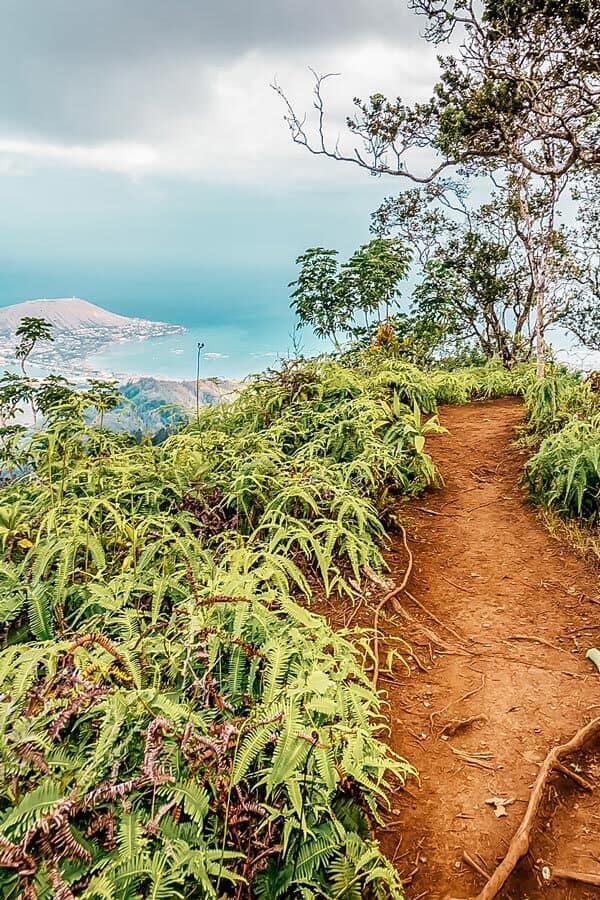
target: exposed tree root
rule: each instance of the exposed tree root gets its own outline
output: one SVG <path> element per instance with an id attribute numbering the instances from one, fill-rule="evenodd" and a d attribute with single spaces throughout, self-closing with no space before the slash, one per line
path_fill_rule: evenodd
<path id="1" fill-rule="evenodd" d="M 528 635 L 516 634 L 517 635 L 512 635 L 507 638 L 507 642 L 514 641 L 536 642 L 558 652 L 565 653 L 571 657 L 571 653 L 563 648 L 559 647 L 540 637 Z"/>
<path id="2" fill-rule="evenodd" d="M 567 743 L 555 747 L 549 752 L 541 766 L 532 790 L 526 812 L 509 846 L 506 856 L 489 879 L 483 889 L 477 896 L 476 900 L 493 900 L 501 889 L 519 861 L 529 851 L 532 832 L 539 809 L 543 800 L 547 783 L 553 772 L 560 768 L 563 758 L 580 750 L 600 735 L 600 716 L 580 729 Z M 553 874 L 557 876 L 557 869 Z"/>
<path id="3" fill-rule="evenodd" d="M 552 879 L 565 879 L 587 884 L 600 886 L 600 874 L 578 872 L 556 868 L 551 869 Z"/>
<path id="4" fill-rule="evenodd" d="M 464 730 L 474 723 L 488 721 L 488 717 L 483 714 L 478 714 L 465 719 L 449 721 L 441 730 L 440 735 L 441 736 L 451 737 Z"/>
<path id="5" fill-rule="evenodd" d="M 463 861 L 480 874 L 484 878 L 489 879 L 490 876 L 488 871 L 479 863 L 465 851 L 463 851 L 463 855 L 462 857 Z"/>
<path id="6" fill-rule="evenodd" d="M 404 590 L 406 596 L 437 624 L 455 637 L 460 643 L 464 643 L 464 638 L 459 635 L 456 631 L 436 617 L 427 607 L 407 590 Z"/>

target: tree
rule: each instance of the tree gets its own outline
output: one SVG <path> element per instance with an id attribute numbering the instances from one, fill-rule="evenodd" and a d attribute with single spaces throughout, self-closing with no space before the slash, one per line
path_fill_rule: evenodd
<path id="1" fill-rule="evenodd" d="M 536 348 L 539 375 L 544 373 L 544 346 L 547 263 L 554 238 L 555 211 L 568 177 L 576 169 L 600 164 L 600 122 L 598 103 L 600 92 L 600 56 L 597 51 L 597 37 L 600 32 L 600 6 L 593 0 L 567 0 L 563 4 L 547 0 L 486 0 L 480 5 L 470 0 L 413 0 L 412 7 L 428 19 L 426 38 L 438 45 L 458 37 L 462 41 L 454 55 L 440 58 L 441 75 L 428 102 L 408 106 L 399 98 L 391 101 L 381 94 L 373 94 L 366 102 L 355 98 L 356 113 L 347 120 L 349 130 L 360 144 L 347 152 L 338 141 L 328 142 L 323 86 L 329 76 L 315 76 L 314 105 L 317 112 L 317 136 L 310 135 L 306 117 L 297 114 L 278 84 L 273 86 L 286 103 L 286 119 L 294 141 L 316 154 L 350 162 L 373 173 L 400 176 L 428 184 L 449 167 L 460 165 L 465 172 L 481 171 L 490 172 L 504 167 L 520 185 L 522 240 L 527 244 L 537 307 Z M 544 192 L 550 200 L 544 239 L 540 242 L 529 226 L 534 217 L 526 204 L 539 189 L 532 176 L 542 179 Z M 437 152 L 437 162 L 420 175 L 412 167 L 412 153 L 426 147 Z"/>
<path id="2" fill-rule="evenodd" d="M 118 382 L 114 380 L 105 381 L 91 378 L 88 383 L 89 385 L 88 389 L 84 394 L 84 398 L 86 403 L 95 408 L 98 418 L 98 427 L 103 430 L 105 414 L 123 403 L 123 396 L 118 387 Z"/>
<path id="3" fill-rule="evenodd" d="M 32 351 L 39 340 L 53 341 L 52 330 L 53 324 L 43 318 L 25 316 L 21 319 L 15 333 L 19 341 L 15 349 L 15 356 L 20 362 L 23 375 L 26 375 L 25 365 Z"/>
<path id="4" fill-rule="evenodd" d="M 311 326 L 317 336 L 331 339 L 339 350 L 337 334 L 343 324 L 345 318 L 339 290 L 338 252 L 319 247 L 308 249 L 295 260 L 300 267 L 299 277 L 288 285 L 296 288 L 291 295 L 292 299 L 291 306 L 295 311 L 301 324 Z"/>
<path id="5" fill-rule="evenodd" d="M 486 357 L 499 356 L 507 366 L 531 356 L 537 332 L 537 296 L 533 272 L 539 252 L 545 259 L 545 292 L 544 327 L 565 320 L 566 314 L 576 308 L 577 294 L 573 289 L 580 268 L 568 246 L 568 234 L 565 228 L 552 222 L 552 242 L 546 247 L 547 219 L 554 201 L 541 193 L 529 197 L 526 209 L 530 218 L 524 218 L 520 192 L 523 186 L 513 178 L 496 183 L 489 202 L 473 206 L 463 184 L 436 184 L 420 190 L 411 190 L 386 200 L 374 215 L 373 229 L 379 234 L 398 233 L 406 240 L 413 240 L 421 278 L 414 292 L 410 322 L 404 323 L 422 331 L 429 323 L 437 328 L 439 348 L 455 351 L 477 346 Z M 435 331 L 429 330 L 429 337 L 435 337 Z"/>
<path id="6" fill-rule="evenodd" d="M 389 318 L 398 290 L 398 285 L 408 274 L 412 255 L 407 244 L 397 238 L 377 237 L 356 251 L 342 267 L 340 275 L 340 290 L 347 304 L 355 314 L 359 311 L 363 314 L 365 327 L 369 328 L 370 320 L 375 317 L 377 324 Z"/>
<path id="7" fill-rule="evenodd" d="M 307 117 L 297 114 L 279 84 L 272 84 L 285 103 L 285 118 L 294 141 L 314 154 L 353 163 L 374 173 L 401 176 L 417 182 L 429 182 L 447 168 L 461 164 L 483 164 L 493 168 L 505 164 L 522 166 L 527 172 L 557 178 L 577 165 L 597 165 L 600 161 L 598 101 L 600 93 L 600 62 L 596 42 L 600 29 L 600 6 L 593 0 L 485 0 L 479 5 L 470 0 L 412 0 L 411 7 L 428 20 L 425 37 L 437 45 L 460 40 L 455 55 L 440 57 L 440 78 L 427 102 L 407 106 L 400 97 L 391 100 L 376 92 L 366 101 L 354 98 L 355 113 L 347 119 L 348 128 L 359 144 L 346 151 L 338 140 L 329 143 L 323 89 L 329 75 L 315 75 L 314 106 L 317 113 L 316 135 L 310 133 Z M 418 174 L 408 163 L 411 152 L 426 147 L 436 150 L 439 159 L 425 172 Z"/>
<path id="8" fill-rule="evenodd" d="M 576 185 L 574 194 L 579 203 L 579 214 L 578 218 L 579 230 L 578 239 L 575 243 L 580 266 L 580 276 L 579 280 L 580 296 L 578 308 L 568 315 L 566 324 L 584 346 L 596 351 L 600 351 L 600 210 L 597 199 L 600 188 L 600 175 L 587 173 Z"/>
<path id="9" fill-rule="evenodd" d="M 600 9 L 594 0 L 486 0 L 481 6 L 469 0 L 413 0 L 413 8 L 428 19 L 427 38 L 439 45 L 460 33 L 462 40 L 457 55 L 441 59 L 441 78 L 427 113 L 435 124 L 437 145 L 442 152 L 463 162 L 488 160 L 520 166 L 532 174 L 558 178 L 576 166 L 600 164 L 598 101 L 600 90 L 600 59 L 597 48 L 600 25 Z"/>
<path id="10" fill-rule="evenodd" d="M 31 403 L 32 397 L 32 387 L 28 380 L 23 376 L 5 371 L 0 378 L 0 426 L 5 427 L 9 422 L 17 417 L 23 411 L 21 404 L 25 402 Z"/>
<path id="11" fill-rule="evenodd" d="M 349 259 L 340 266 L 337 251 L 312 247 L 296 259 L 301 268 L 299 277 L 289 285 L 294 288 L 291 306 L 296 312 L 301 324 L 311 326 L 317 336 L 330 338 L 340 350 L 339 335 L 343 333 L 363 337 L 369 336 L 374 327 L 389 317 L 396 306 L 399 283 L 407 274 L 410 266 L 411 254 L 405 242 L 399 238 L 378 236 L 355 251 Z M 360 314 L 364 325 L 358 325 L 357 318 Z"/>

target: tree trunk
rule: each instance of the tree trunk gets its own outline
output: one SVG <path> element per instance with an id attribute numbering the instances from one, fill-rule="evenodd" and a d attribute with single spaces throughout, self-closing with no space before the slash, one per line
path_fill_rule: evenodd
<path id="1" fill-rule="evenodd" d="M 544 292 L 544 286 L 543 281 L 536 285 L 536 324 L 535 328 L 536 346 L 536 374 L 539 379 L 543 379 L 545 375 L 545 337 L 544 333 L 545 329 Z"/>

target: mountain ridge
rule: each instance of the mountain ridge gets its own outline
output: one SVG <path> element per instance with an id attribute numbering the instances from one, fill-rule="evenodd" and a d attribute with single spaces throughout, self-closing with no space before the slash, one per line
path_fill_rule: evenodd
<path id="1" fill-rule="evenodd" d="M 28 316 L 45 318 L 60 330 L 70 330 L 86 325 L 104 328 L 118 328 L 140 323 L 165 326 L 166 328 L 184 331 L 182 326 L 160 321 L 153 321 L 145 318 L 125 316 L 108 310 L 83 298 L 73 297 L 69 298 L 49 298 L 29 299 L 5 306 L 0 308 L 0 332 L 14 331 L 23 317 Z"/>
<path id="2" fill-rule="evenodd" d="M 186 333 L 186 328 L 176 324 L 120 315 L 81 298 L 64 298 L 28 300 L 0 308 L 0 366 L 17 367 L 18 361 L 15 356 L 15 347 L 18 342 L 16 331 L 21 320 L 26 316 L 45 319 L 52 324 L 52 340 L 39 340 L 29 358 L 29 363 L 43 372 L 56 374 L 77 380 L 88 377 L 113 377 L 116 373 L 98 371 L 88 362 L 94 355 L 112 344 L 135 343 L 156 337 Z"/>

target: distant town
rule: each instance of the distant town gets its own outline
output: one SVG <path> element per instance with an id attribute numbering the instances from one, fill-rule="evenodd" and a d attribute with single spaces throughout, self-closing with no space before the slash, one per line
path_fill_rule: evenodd
<path id="1" fill-rule="evenodd" d="M 88 363 L 89 358 L 110 344 L 144 340 L 171 334 L 185 333 L 186 329 L 180 325 L 118 315 L 80 298 L 49 299 L 29 300 L 0 309 L 0 367 L 14 368 L 17 364 L 14 353 L 16 329 L 21 319 L 26 316 L 43 318 L 52 323 L 54 341 L 41 343 L 32 353 L 31 362 L 34 366 L 77 381 L 87 377 L 101 376 L 107 374 L 96 370 Z"/>

